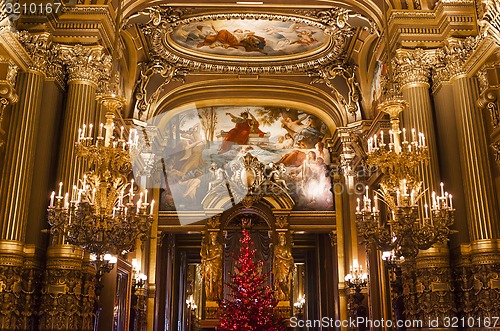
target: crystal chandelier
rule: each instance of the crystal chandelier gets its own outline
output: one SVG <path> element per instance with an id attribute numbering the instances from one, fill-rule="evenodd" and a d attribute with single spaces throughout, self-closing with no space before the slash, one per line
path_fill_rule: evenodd
<path id="1" fill-rule="evenodd" d="M 454 214 L 452 195 L 444 191 L 444 184 L 441 182 L 441 196 L 433 192 L 430 201 L 425 201 L 426 192 L 420 179 L 419 170 L 430 161 L 424 134 L 414 131 L 400 130 L 398 115 L 406 106 L 406 102 L 396 96 L 389 99 L 380 105 L 380 109 L 390 115 L 391 121 L 391 129 L 386 137 L 383 131 L 368 140 L 367 165 L 378 167 L 384 175 L 380 184 L 380 189 L 373 192 L 373 200 L 370 196 L 368 185 L 362 199 L 358 199 L 358 205 L 356 209 L 356 221 L 359 231 L 367 242 L 375 244 L 380 249 L 384 251 L 393 250 L 396 257 L 412 258 L 417 256 L 419 250 L 429 249 L 433 244 L 446 241 L 450 231 L 449 227 L 453 224 Z M 387 208 L 382 212 L 379 208 L 379 201 L 383 202 Z M 403 137 L 401 142 L 401 132 Z"/>
<path id="2" fill-rule="evenodd" d="M 144 239 L 150 230 L 154 205 L 154 199 L 149 203 L 147 190 L 138 194 L 134 194 L 134 179 L 128 180 L 132 171 L 131 156 L 138 143 L 138 136 L 136 131 L 132 130 L 126 140 L 123 126 L 117 131 L 113 121 L 115 112 L 120 109 L 123 103 L 115 97 L 109 97 L 102 102 L 111 111 L 106 115 L 107 120 L 105 125 L 101 124 L 95 135 L 92 124 L 83 126 L 79 131 L 76 147 L 77 157 L 86 162 L 89 169 L 72 189 L 63 196 L 63 183 L 59 183 L 59 189 L 57 197 L 53 191 L 48 209 L 48 220 L 51 227 L 50 231 L 54 238 L 62 236 L 67 243 L 81 247 L 93 254 L 96 264 L 104 265 L 104 258 L 106 254 L 120 255 L 134 250 L 138 239 Z"/>

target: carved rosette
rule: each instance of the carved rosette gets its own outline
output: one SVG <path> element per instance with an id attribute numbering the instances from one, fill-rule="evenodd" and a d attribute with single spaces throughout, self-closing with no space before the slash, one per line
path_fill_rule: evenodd
<path id="1" fill-rule="evenodd" d="M 431 66 L 435 63 L 435 58 L 433 54 L 418 48 L 411 50 L 405 50 L 401 49 L 397 50 L 395 60 L 394 58 L 393 65 L 395 74 L 395 78 L 401 88 L 411 84 L 423 84 L 429 86 L 429 79 L 431 75 Z"/>
<path id="2" fill-rule="evenodd" d="M 111 71 L 111 57 L 105 54 L 102 46 L 88 47 L 80 45 L 77 45 L 72 47 L 66 47 L 62 48 L 60 54 L 68 73 L 68 83 L 77 82 L 85 82 L 97 86 L 102 79 L 109 79 Z"/>

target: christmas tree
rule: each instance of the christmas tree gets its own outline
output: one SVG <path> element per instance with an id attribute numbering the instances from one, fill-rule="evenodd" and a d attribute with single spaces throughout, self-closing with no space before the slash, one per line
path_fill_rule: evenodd
<path id="1" fill-rule="evenodd" d="M 276 309 L 277 302 L 274 298 L 274 294 L 272 289 L 264 285 L 267 275 L 262 273 L 262 261 L 256 264 L 254 260 L 255 250 L 251 248 L 252 242 L 248 231 L 243 230 L 240 242 L 241 245 L 239 258 L 236 263 L 235 272 L 231 275 L 231 284 L 226 284 L 229 288 L 231 292 L 228 299 L 220 301 L 220 309 L 219 313 L 220 325 L 220 330 L 225 331 L 277 331 L 286 330 L 286 324 L 283 318 L 278 315 Z"/>

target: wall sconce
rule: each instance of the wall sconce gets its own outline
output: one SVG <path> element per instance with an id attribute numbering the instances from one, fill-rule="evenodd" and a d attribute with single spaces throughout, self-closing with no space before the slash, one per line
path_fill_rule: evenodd
<path id="1" fill-rule="evenodd" d="M 186 302 L 188 309 L 190 309 L 193 313 L 197 308 L 197 304 L 196 306 L 195 302 L 193 298 L 193 295 L 190 295 L 188 299 L 187 298 Z"/>
<path id="2" fill-rule="evenodd" d="M 405 260 L 406 259 L 402 256 L 399 258 L 397 258 L 395 253 L 393 249 L 392 251 L 384 251 L 382 254 L 382 259 L 387 267 L 391 269 L 395 269 L 399 267 Z"/>
<path id="3" fill-rule="evenodd" d="M 301 294 L 299 294 L 299 295 L 296 302 L 294 303 L 295 313 L 298 314 L 302 314 L 305 302 L 305 296 L 304 296 Z"/>
<path id="4" fill-rule="evenodd" d="M 362 267 L 358 265 L 358 260 L 354 258 L 353 262 L 354 268 L 352 265 L 350 268 L 350 273 L 345 276 L 345 280 L 348 286 L 351 288 L 355 289 L 356 293 L 360 293 L 362 288 L 363 288 L 367 287 L 368 283 L 368 275 L 367 273 L 363 273 Z"/>
<path id="5" fill-rule="evenodd" d="M 133 258 L 135 259 L 132 259 L 132 267 L 134 283 L 134 287 L 137 288 L 143 288 L 146 283 L 147 279 L 147 275 L 141 273 L 137 259 Z"/>

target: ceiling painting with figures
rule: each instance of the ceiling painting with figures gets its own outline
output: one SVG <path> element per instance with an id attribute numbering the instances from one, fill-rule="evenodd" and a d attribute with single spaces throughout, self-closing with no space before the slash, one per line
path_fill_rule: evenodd
<path id="1" fill-rule="evenodd" d="M 326 47 L 330 37 L 319 28 L 300 22 L 258 19 L 252 20 L 230 19 L 228 20 L 210 20 L 198 21 L 178 26 L 170 35 L 171 40 L 182 48 L 201 53 L 224 56 L 231 56 L 243 58 L 256 57 L 270 57 L 296 55 L 307 53 Z"/>
<path id="2" fill-rule="evenodd" d="M 238 181 L 244 173 L 248 182 L 248 173 L 241 164 L 254 167 L 253 178 L 261 174 L 264 180 L 287 193 L 295 201 L 294 210 L 318 210 L 329 211 L 333 210 L 333 198 L 329 173 L 330 156 L 325 141 L 331 137 L 330 130 L 324 122 L 315 116 L 302 110 L 279 107 L 253 106 L 220 106 L 196 108 L 185 110 L 168 119 L 162 129 L 162 135 L 165 140 L 162 156 L 163 184 L 160 209 L 164 211 L 183 211 L 202 210 L 206 204 L 207 198 L 210 194 L 228 195 L 234 203 L 235 196 L 241 198 L 245 195 L 238 193 Z"/>

